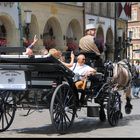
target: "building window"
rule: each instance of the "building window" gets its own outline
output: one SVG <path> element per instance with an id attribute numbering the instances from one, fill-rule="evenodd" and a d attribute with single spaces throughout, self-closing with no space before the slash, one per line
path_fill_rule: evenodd
<path id="1" fill-rule="evenodd" d="M 140 26 L 138 29 L 138 39 L 140 39 Z"/>
<path id="2" fill-rule="evenodd" d="M 93 13 L 92 12 L 92 3 L 88 2 L 86 3 L 85 4 L 85 12 L 89 14 Z"/>
<path id="3" fill-rule="evenodd" d="M 107 2 L 107 16 L 110 17 L 111 17 L 111 11 L 110 13 L 111 9 L 111 3 L 109 2 Z"/>
<path id="4" fill-rule="evenodd" d="M 133 34 L 133 38 L 136 39 L 136 28 L 134 27 L 132 27 Z"/>
<path id="5" fill-rule="evenodd" d="M 129 28 L 128 31 L 129 33 L 129 31 L 133 31 L 133 34 L 132 38 L 135 39 L 140 39 L 140 27 L 131 27 L 133 28 Z"/>
<path id="6" fill-rule="evenodd" d="M 94 9 L 95 5 L 94 4 L 96 3 L 92 2 L 91 5 L 91 13 L 94 14 L 95 13 L 94 11 L 95 7 Z"/>
<path id="7" fill-rule="evenodd" d="M 131 21 L 137 21 L 137 10 L 132 10 L 131 19 Z"/>
<path id="8" fill-rule="evenodd" d="M 102 11 L 103 5 L 100 1 L 99 6 L 99 15 L 102 16 Z"/>

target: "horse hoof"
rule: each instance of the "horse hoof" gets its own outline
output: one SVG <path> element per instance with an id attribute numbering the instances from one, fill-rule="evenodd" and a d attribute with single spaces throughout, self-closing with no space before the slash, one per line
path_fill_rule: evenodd
<path id="1" fill-rule="evenodd" d="M 125 106 L 125 112 L 126 114 L 130 114 L 131 112 L 132 107 Z"/>
<path id="2" fill-rule="evenodd" d="M 125 108 L 125 112 L 126 114 L 130 114 L 131 113 L 131 109 L 129 108 Z"/>

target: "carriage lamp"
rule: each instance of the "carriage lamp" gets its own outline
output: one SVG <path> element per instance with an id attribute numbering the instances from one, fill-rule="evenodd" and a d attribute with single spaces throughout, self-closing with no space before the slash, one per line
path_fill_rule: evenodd
<path id="1" fill-rule="evenodd" d="M 118 39 L 117 43 L 118 45 L 116 49 L 116 56 L 117 62 L 120 58 L 121 60 L 120 51 L 121 53 L 122 43 L 123 29 L 122 28 L 118 28 L 117 33 L 117 41 Z"/>
<path id="2" fill-rule="evenodd" d="M 118 38 L 121 38 L 123 34 L 123 29 L 119 28 L 117 31 L 117 34 Z"/>
<path id="3" fill-rule="evenodd" d="M 30 30 L 29 26 L 31 22 L 31 15 L 32 11 L 30 10 L 25 10 L 24 12 L 26 13 L 26 17 L 25 22 L 26 24 L 25 29 L 25 33 L 28 41 L 29 38 Z"/>
<path id="4" fill-rule="evenodd" d="M 123 30 L 124 29 L 120 28 L 117 30 L 118 41 L 119 45 L 119 48 L 123 47 L 122 46 L 122 42 Z"/>

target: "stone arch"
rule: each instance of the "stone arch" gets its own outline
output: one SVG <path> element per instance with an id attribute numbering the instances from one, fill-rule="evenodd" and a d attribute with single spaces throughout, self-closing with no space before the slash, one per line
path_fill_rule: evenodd
<path id="1" fill-rule="evenodd" d="M 68 50 L 72 50 L 76 53 L 78 51 L 79 47 L 79 41 L 82 36 L 82 31 L 79 21 L 77 19 L 73 19 L 69 22 L 66 32 L 66 42 L 68 49 Z"/>
<path id="2" fill-rule="evenodd" d="M 37 35 L 39 38 L 39 28 L 37 19 L 35 15 L 33 13 L 31 16 L 31 24 L 29 25 L 30 31 L 30 39 L 33 39 L 34 35 Z"/>
<path id="3" fill-rule="evenodd" d="M 106 51 L 105 56 L 106 56 L 106 60 L 111 60 L 113 57 L 113 51 L 114 53 L 113 49 L 114 51 L 113 44 L 113 33 L 111 28 L 109 27 L 106 34 L 106 44 L 105 42 L 106 47 Z"/>
<path id="4" fill-rule="evenodd" d="M 62 32 L 60 24 L 57 18 L 55 17 L 50 17 L 45 25 L 43 33 L 43 44 L 47 49 L 57 47 L 55 48 L 63 49 L 62 46 Z"/>
<path id="5" fill-rule="evenodd" d="M 104 51 L 104 34 L 102 26 L 100 26 L 97 28 L 95 41 L 98 48 L 101 53 Z"/>
<path id="6" fill-rule="evenodd" d="M 82 36 L 82 32 L 79 21 L 76 19 L 72 19 L 68 25 L 66 33 L 66 37 L 68 38 L 72 38 L 71 37 L 78 43 L 79 40 Z"/>
<path id="7" fill-rule="evenodd" d="M 15 31 L 16 26 L 14 21 L 12 17 L 6 13 L 0 13 L 0 20 L 2 25 L 4 26 L 5 30 L 5 36 L 4 36 L 6 40 L 6 46 L 11 47 L 13 46 L 14 47 L 18 45 L 19 44 L 15 44 L 18 42 L 14 40 L 17 40 L 17 35 L 18 37 L 16 30 Z"/>

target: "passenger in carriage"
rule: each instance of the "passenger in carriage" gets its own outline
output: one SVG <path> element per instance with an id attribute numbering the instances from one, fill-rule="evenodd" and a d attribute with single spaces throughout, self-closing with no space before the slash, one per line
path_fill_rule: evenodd
<path id="1" fill-rule="evenodd" d="M 74 65 L 73 66 L 69 68 L 76 74 L 82 75 L 80 76 L 80 80 L 84 80 L 88 75 L 93 74 L 93 75 L 96 74 L 96 70 L 93 68 L 85 64 L 85 61 L 86 59 L 84 54 L 79 54 L 77 57 L 77 62 L 72 64 Z"/>
<path id="2" fill-rule="evenodd" d="M 63 64 L 67 67 L 69 68 L 73 66 L 75 56 L 73 52 L 72 50 L 71 52 L 71 56 L 70 54 L 71 59 L 69 63 L 66 63 L 65 61 L 65 57 L 63 56 L 61 51 L 54 48 L 53 48 L 49 50 L 49 53 L 56 58 Z"/>
<path id="3" fill-rule="evenodd" d="M 86 86 L 87 78 L 89 75 L 94 75 L 96 74 L 96 70 L 93 68 L 85 64 L 85 55 L 81 54 L 80 53 L 77 57 L 77 63 L 72 64 L 74 65 L 70 68 L 76 75 L 79 75 L 79 79 L 75 84 L 77 88 L 78 89 L 82 89 L 84 90 Z M 84 104 L 85 93 L 82 93 L 80 100 L 81 103 Z"/>
<path id="4" fill-rule="evenodd" d="M 31 56 L 33 55 L 33 48 L 36 43 L 38 40 L 37 36 L 35 34 L 33 42 L 26 48 L 26 52 L 22 53 L 29 56 Z"/>

